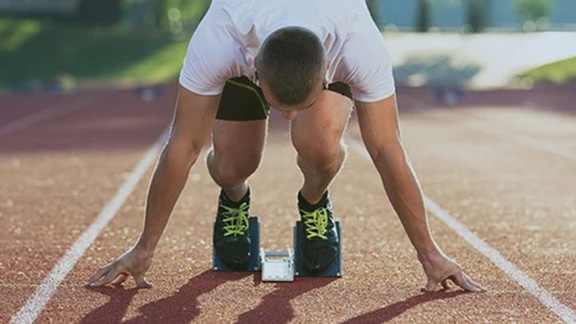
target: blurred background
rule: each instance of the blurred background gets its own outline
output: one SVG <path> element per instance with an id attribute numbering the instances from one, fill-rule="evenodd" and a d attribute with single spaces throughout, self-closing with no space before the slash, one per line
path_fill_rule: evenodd
<path id="1" fill-rule="evenodd" d="M 176 79 L 190 36 L 210 4 L 209 0 L 0 0 L 0 88 L 4 91 L 72 91 L 79 87 L 165 83 Z M 398 84 L 412 86 L 436 85 L 473 88 L 531 87 L 540 84 L 568 84 L 576 82 L 576 2 L 572 0 L 367 0 L 374 19 L 388 42 Z"/>

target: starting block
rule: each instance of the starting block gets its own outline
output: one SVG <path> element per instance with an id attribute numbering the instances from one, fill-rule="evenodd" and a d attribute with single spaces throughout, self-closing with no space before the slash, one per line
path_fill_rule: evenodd
<path id="1" fill-rule="evenodd" d="M 302 243 L 304 239 L 305 232 L 302 224 L 299 220 L 294 228 L 295 265 L 295 275 L 303 277 L 342 277 L 342 238 L 340 224 L 337 220 L 335 224 L 339 239 L 338 252 L 332 264 L 326 268 L 323 272 L 317 273 L 313 273 L 309 271 L 304 267 L 302 259 Z"/>
<path id="2" fill-rule="evenodd" d="M 262 248 L 260 253 L 262 276 L 261 274 L 262 281 L 294 281 L 294 255 L 291 249 L 279 252 L 275 251 L 265 251 Z"/>
<path id="3" fill-rule="evenodd" d="M 246 271 L 251 272 L 262 271 L 262 281 L 276 281 L 287 282 L 294 281 L 294 276 L 309 277 L 342 277 L 342 240 L 340 223 L 336 221 L 336 228 L 339 238 L 338 254 L 332 264 L 321 273 L 314 273 L 307 271 L 303 264 L 302 257 L 302 244 L 305 234 L 303 225 L 299 220 L 294 228 L 294 252 L 291 248 L 284 251 L 266 251 L 260 247 L 259 224 L 257 217 L 249 217 L 249 234 L 251 241 L 251 249 L 248 263 L 244 269 L 232 269 L 222 262 L 213 248 L 213 269 L 216 271 Z"/>
<path id="4" fill-rule="evenodd" d="M 249 217 L 249 234 L 251 242 L 251 249 L 249 259 L 244 269 L 233 269 L 229 267 L 224 263 L 220 259 L 215 250 L 213 245 L 213 269 L 217 271 L 259 271 L 261 266 L 260 260 L 259 249 L 260 245 L 259 224 L 257 217 Z"/>

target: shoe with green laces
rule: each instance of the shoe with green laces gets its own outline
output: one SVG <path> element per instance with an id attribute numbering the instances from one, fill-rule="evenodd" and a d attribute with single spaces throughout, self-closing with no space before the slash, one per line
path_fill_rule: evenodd
<path id="1" fill-rule="evenodd" d="M 214 226 L 213 244 L 215 251 L 222 262 L 232 269 L 241 270 L 246 266 L 250 258 L 251 244 L 251 240 L 249 234 L 249 214 L 250 194 L 249 190 L 243 198 L 238 202 L 232 202 L 222 189 L 219 198 L 219 204 L 216 219 Z"/>
<path id="2" fill-rule="evenodd" d="M 313 273 L 320 273 L 329 267 L 334 261 L 338 254 L 339 244 L 339 238 L 332 211 L 332 207 L 328 192 L 326 192 L 318 204 L 312 205 L 305 200 L 301 193 L 298 194 L 298 204 L 304 231 L 304 239 L 302 245 L 302 259 L 304 267 L 309 271 Z"/>

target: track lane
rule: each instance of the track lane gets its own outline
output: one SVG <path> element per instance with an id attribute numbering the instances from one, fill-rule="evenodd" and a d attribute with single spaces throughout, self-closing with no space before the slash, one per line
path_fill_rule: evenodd
<path id="1" fill-rule="evenodd" d="M 74 94 L 50 94 L 46 93 L 36 94 L 8 94 L 0 97 L 0 136 L 4 136 L 12 132 L 18 131 L 34 125 L 40 122 L 83 108 L 107 95 L 109 95 L 114 91 L 98 91 L 93 92 Z"/>
<path id="2" fill-rule="evenodd" d="M 210 272 L 211 229 L 217 191 L 202 164 L 195 166 L 186 189 L 156 255 L 150 278 L 157 286 L 147 291 L 101 289 L 94 291 L 82 287 L 91 271 L 125 250 L 137 236 L 142 219 L 147 181 L 142 181 L 123 209 L 65 281 L 41 316 L 41 321 L 68 322 L 100 322 L 129 319 L 134 322 L 179 320 L 185 322 L 193 319 L 199 322 L 232 321 L 250 322 L 256 319 L 329 321 L 378 322 L 389 320 L 401 322 L 423 322 L 433 318 L 439 321 L 498 322 L 558 322 L 556 317 L 440 222 L 432 218 L 432 228 L 441 245 L 477 278 L 491 289 L 489 293 L 477 295 L 454 293 L 432 296 L 419 294 L 418 290 L 424 279 L 411 247 L 385 197 L 376 173 L 367 161 L 351 153 L 345 167 L 332 189 L 337 214 L 343 223 L 345 246 L 345 278 L 337 280 L 299 280 L 293 284 L 260 284 L 256 275 L 222 274 Z M 471 132 L 453 122 L 430 122 L 429 116 L 403 115 L 404 134 L 411 155 L 426 191 L 456 217 L 491 242 L 508 243 L 505 255 L 531 274 L 536 273 L 525 258 L 540 248 L 553 255 L 538 265 L 559 261 L 544 276 L 575 263 L 568 250 L 557 250 L 555 242 L 545 245 L 546 233 L 566 234 L 566 223 L 558 224 L 554 204 L 565 201 L 566 196 L 538 199 L 540 195 L 556 194 L 566 188 L 563 179 L 556 178 L 570 170 L 570 164 L 549 156 L 535 158 L 532 151 L 512 143 L 495 141 L 493 136 Z M 264 163 L 252 181 L 254 196 L 253 212 L 261 217 L 263 247 L 271 249 L 283 248 L 291 243 L 291 227 L 296 217 L 295 196 L 300 178 L 287 135 L 281 126 L 270 138 Z M 542 235 L 530 240 L 531 248 L 523 250 L 525 242 L 516 240 L 528 233 L 538 233 L 543 227 L 526 231 L 536 222 L 547 220 L 550 215 L 554 216 L 543 228 Z M 574 298 L 555 282 L 545 281 L 560 289 L 547 288 L 567 304 Z M 112 163 L 105 156 L 99 161 L 103 164 L 127 165 L 128 155 Z M 528 190 L 514 192 L 518 184 L 528 184 Z M 110 145 L 116 153 L 124 150 L 121 146 Z M 524 207 L 530 211 L 527 216 L 517 211 Z M 546 185 L 533 187 L 529 186 L 536 180 Z M 547 278 L 539 275 L 537 279 L 540 283 Z M 534 174 L 534 170 L 547 170 L 541 174 Z M 13 146 L 8 152 L 17 152 Z"/>
<path id="3" fill-rule="evenodd" d="M 439 321 L 499 322 L 531 318 L 537 321 L 555 322 L 559 320 L 536 300 L 435 218 L 432 223 L 435 234 L 448 253 L 455 256 L 472 275 L 493 290 L 485 294 L 465 294 L 457 292 L 433 295 L 419 294 L 419 289 L 425 280 L 412 248 L 388 203 L 375 171 L 363 158 L 351 153 L 345 167 L 332 189 L 336 212 L 343 224 L 345 245 L 344 264 L 344 278 L 336 280 L 299 279 L 291 284 L 261 284 L 257 275 L 215 273 L 209 270 L 211 262 L 211 230 L 218 189 L 211 181 L 203 164 L 196 165 L 156 254 L 153 267 L 149 277 L 156 286 L 152 290 L 134 291 L 132 282 L 125 290 L 102 289 L 90 290 L 81 286 L 93 270 L 123 252 L 135 239 L 142 221 L 143 203 L 147 183 L 142 182 L 135 193 L 71 274 L 66 285 L 62 286 L 41 316 L 41 320 L 59 322 L 70 321 L 99 322 L 125 320 L 132 322 L 156 321 L 213 323 L 217 321 L 229 322 L 278 321 L 319 321 L 381 322 L 387 320 L 402 322 L 423 322 L 433 318 Z M 251 181 L 253 193 L 253 214 L 261 216 L 262 245 L 268 249 L 280 249 L 292 244 L 291 228 L 296 218 L 295 195 L 300 185 L 300 175 L 295 164 L 294 150 L 290 148 L 287 134 L 280 125 L 270 136 L 262 166 Z M 61 308 L 74 303 L 75 310 Z"/>
<path id="4" fill-rule="evenodd" d="M 576 263 L 576 241 L 569 239 L 576 228 L 576 195 L 572 189 L 571 175 L 576 174 L 576 165 L 573 161 L 551 154 L 547 154 L 530 147 L 526 147 L 497 136 L 471 130 L 465 126 L 468 121 L 464 118 L 459 122 L 452 120 L 435 120 L 422 116 L 414 115 L 410 123 L 405 123 L 405 135 L 408 143 L 418 143 L 418 147 L 428 148 L 410 150 L 417 169 L 421 172 L 425 189 L 432 188 L 430 193 L 439 203 L 499 250 L 505 256 L 552 293 L 570 308 L 575 309 L 576 301 L 574 293 L 576 283 L 573 279 L 572 265 Z M 437 185 L 427 186 L 426 174 L 443 174 L 446 178 L 435 181 Z M 419 131 L 427 136 L 418 136 Z"/>
<path id="5" fill-rule="evenodd" d="M 129 171 L 154 138 L 156 132 L 164 128 L 170 117 L 173 97 L 152 103 L 143 103 L 130 92 L 119 92 L 98 102 L 99 106 L 61 116 L 4 137 L 0 143 L 0 175 L 3 180 L 0 184 L 0 217 L 5 225 L 0 234 L 3 248 L 0 254 L 0 285 L 9 297 L 0 300 L 0 308 L 11 310 L 0 315 L 0 322 L 6 322 L 19 309 L 65 251 L 90 222 L 124 178 L 125 172 Z M 106 129 L 98 131 L 98 123 L 108 124 L 113 120 L 120 121 Z M 130 125 L 130 115 L 136 121 Z M 122 151 L 121 155 L 113 152 Z M 86 131 L 93 127 L 94 131 Z"/>

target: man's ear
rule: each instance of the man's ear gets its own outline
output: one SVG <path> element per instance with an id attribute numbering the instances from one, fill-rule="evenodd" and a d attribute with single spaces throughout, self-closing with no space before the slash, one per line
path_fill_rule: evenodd
<path id="1" fill-rule="evenodd" d="M 258 62 L 258 57 L 257 55 L 254 59 L 254 65 L 256 69 L 257 71 L 258 69 L 259 60 Z"/>

